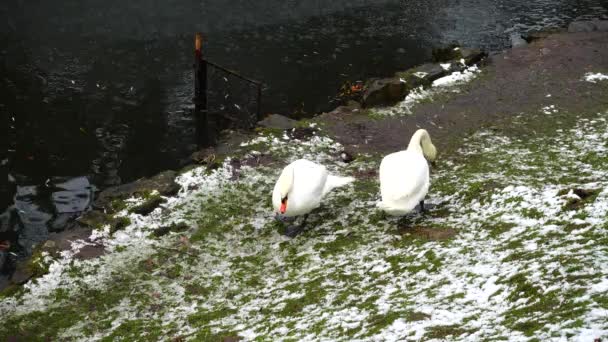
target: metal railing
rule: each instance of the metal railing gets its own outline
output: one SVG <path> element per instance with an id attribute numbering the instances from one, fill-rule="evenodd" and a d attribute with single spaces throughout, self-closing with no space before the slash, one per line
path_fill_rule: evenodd
<path id="1" fill-rule="evenodd" d="M 198 146 L 206 146 L 212 143 L 209 138 L 210 133 L 209 123 L 210 119 L 230 121 L 232 127 L 247 128 L 254 127 L 257 121 L 261 120 L 261 109 L 262 83 L 242 75 L 236 72 L 204 58 L 202 50 L 203 38 L 201 33 L 197 33 L 195 37 L 194 92 L 195 115 Z"/>

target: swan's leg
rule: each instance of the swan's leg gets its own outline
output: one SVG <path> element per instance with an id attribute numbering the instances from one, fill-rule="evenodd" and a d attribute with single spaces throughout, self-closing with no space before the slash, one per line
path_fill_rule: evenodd
<path id="1" fill-rule="evenodd" d="M 286 230 L 285 235 L 292 238 L 296 236 L 301 233 L 304 229 L 305 224 L 309 214 L 305 214 L 303 218 L 301 223 L 298 225 L 289 225 Z"/>
<path id="2" fill-rule="evenodd" d="M 310 214 L 305 214 L 301 223 L 300 226 L 304 226 Z"/>
<path id="3" fill-rule="evenodd" d="M 421 200 L 419 204 L 420 208 L 420 212 L 421 214 L 425 213 L 424 200 Z"/>

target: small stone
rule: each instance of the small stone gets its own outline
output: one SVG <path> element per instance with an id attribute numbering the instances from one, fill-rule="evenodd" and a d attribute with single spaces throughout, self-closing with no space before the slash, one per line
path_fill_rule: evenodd
<path id="1" fill-rule="evenodd" d="M 216 158 L 216 153 L 214 148 L 212 147 L 208 147 L 210 148 L 206 148 L 193 152 L 191 155 L 191 159 L 195 162 L 201 164 L 212 164 Z"/>
<path id="2" fill-rule="evenodd" d="M 346 151 L 342 151 L 341 153 L 340 151 L 340 158 L 343 162 L 348 163 L 352 162 L 355 158 L 352 155 L 352 154 Z"/>
<path id="3" fill-rule="evenodd" d="M 515 33 L 511 33 L 509 37 L 511 42 L 511 47 L 514 48 L 525 46 L 527 45 L 527 41 L 523 39 L 521 35 L 519 33 L 513 32 Z"/>
<path id="4" fill-rule="evenodd" d="M 487 53 L 478 49 L 474 49 L 463 48 L 461 51 L 462 59 L 464 59 L 467 66 L 470 66 L 475 64 L 479 62 L 486 57 L 487 57 Z"/>
<path id="5" fill-rule="evenodd" d="M 42 246 L 42 250 L 46 251 L 53 250 L 57 248 L 57 245 L 55 241 L 49 240 L 50 241 L 46 241 Z"/>

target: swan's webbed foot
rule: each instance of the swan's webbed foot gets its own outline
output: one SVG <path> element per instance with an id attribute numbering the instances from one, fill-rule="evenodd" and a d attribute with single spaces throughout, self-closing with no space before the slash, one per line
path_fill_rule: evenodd
<path id="1" fill-rule="evenodd" d="M 287 237 L 293 238 L 298 235 L 305 230 L 305 224 L 308 217 L 308 214 L 306 214 L 303 219 L 301 223 L 298 225 L 294 224 L 287 226 L 284 235 L 289 236 Z"/>
<path id="2" fill-rule="evenodd" d="M 304 229 L 305 228 L 301 225 L 288 225 L 286 229 L 284 235 L 288 237 L 293 238 L 300 234 Z"/>
<path id="3" fill-rule="evenodd" d="M 295 221 L 297 219 L 294 217 L 287 217 L 277 213 L 275 215 L 275 220 L 276 220 L 283 223 L 291 223 Z"/>

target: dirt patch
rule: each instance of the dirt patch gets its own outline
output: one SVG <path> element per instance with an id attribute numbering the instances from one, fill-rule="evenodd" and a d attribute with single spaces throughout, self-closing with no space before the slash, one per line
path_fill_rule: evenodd
<path id="1" fill-rule="evenodd" d="M 353 175 L 356 179 L 363 180 L 367 180 L 374 179 L 378 178 L 378 170 L 376 169 L 365 169 L 363 170 L 358 170 L 353 173 Z"/>
<path id="2" fill-rule="evenodd" d="M 418 104 L 412 110 L 412 115 L 371 120 L 365 112 L 340 110 L 322 114 L 318 119 L 336 140 L 356 152 L 378 152 L 385 153 L 404 149 L 414 131 L 420 127 L 428 130 L 440 153 L 452 151 L 460 146 L 454 142 L 486 125 L 495 124 L 497 120 L 525 113 L 536 113 L 544 106 L 555 105 L 560 112 L 585 113 L 608 107 L 608 100 L 605 95 L 608 85 L 581 81 L 586 72 L 598 72 L 608 70 L 608 32 L 592 32 L 588 33 L 563 33 L 551 35 L 544 39 L 537 40 L 528 45 L 491 56 L 478 79 L 463 87 L 461 93 L 445 98 Z"/>
<path id="3" fill-rule="evenodd" d="M 241 167 L 246 166 L 253 167 L 273 165 L 277 160 L 269 154 L 260 154 L 258 155 L 248 155 L 247 157 L 240 159 L 235 158 L 230 160 L 230 165 L 232 169 L 232 174 L 230 179 L 234 181 L 239 179 L 241 172 Z"/>
<path id="4" fill-rule="evenodd" d="M 457 233 L 456 229 L 450 228 L 436 228 L 417 226 L 412 227 L 408 226 L 401 226 L 397 229 L 401 235 L 409 234 L 415 237 L 422 238 L 427 240 L 436 241 L 442 241 L 450 239 L 454 237 Z"/>

